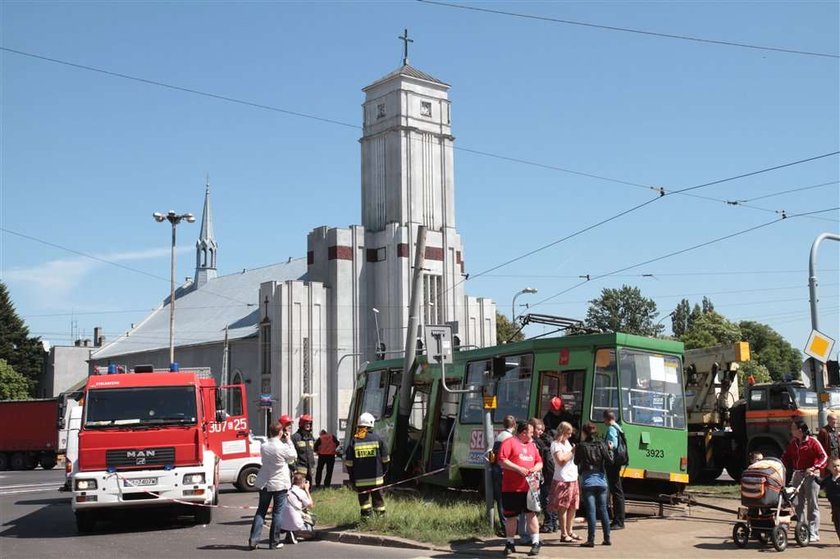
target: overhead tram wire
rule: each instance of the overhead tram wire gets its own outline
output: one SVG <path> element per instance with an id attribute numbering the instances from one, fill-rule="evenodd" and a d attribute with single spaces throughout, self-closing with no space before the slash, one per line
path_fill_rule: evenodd
<path id="1" fill-rule="evenodd" d="M 519 18 L 591 28 L 650 36 L 661 38 L 672 39 L 724 46 L 817 57 L 840 59 L 840 54 L 819 52 L 766 46 L 730 41 L 719 40 L 676 34 L 658 32 L 578 21 L 498 10 L 431 0 L 416 0 L 420 3 L 458 9 L 495 14 Z"/>
<path id="2" fill-rule="evenodd" d="M 9 229 L 4 227 L 0 227 L 0 231 L 51 247 L 87 258 L 132 272 L 140 274 L 169 283 L 171 278 L 165 278 L 140 269 L 129 266 L 110 260 L 77 250 L 32 236 Z M 256 306 L 255 303 L 248 302 L 215 292 L 211 290 L 204 289 L 203 292 L 247 306 Z"/>
<path id="3" fill-rule="evenodd" d="M 612 216 L 576 231 L 560 239 L 551 242 L 501 263 L 476 274 L 471 274 L 468 279 L 472 280 L 478 278 L 523 259 L 545 250 L 626 215 L 634 212 L 666 196 L 699 189 L 736 180 L 806 163 L 832 156 L 838 155 L 839 151 L 832 152 L 790 162 L 708 182 L 694 186 L 668 192 L 662 189 L 657 197 L 651 199 L 624 210 Z M 462 279 L 446 291 L 448 291 L 468 280 Z M 795 214 L 800 217 L 807 214 Z M 577 286 L 582 285 L 585 281 Z"/>
<path id="4" fill-rule="evenodd" d="M 658 192 L 657 197 L 635 206 L 544 246 L 512 259 L 490 269 L 471 276 L 470 279 L 476 278 L 558 244 L 644 207 L 664 196 L 684 193 L 688 191 L 791 166 L 838 154 L 838 151 L 784 164 L 774 167 L 760 170 L 675 191 L 667 191 L 662 188 L 562 168 L 466 148 L 453 146 L 453 149 L 490 157 L 521 163 L 606 181 L 647 189 Z M 361 129 L 360 126 L 336 120 L 271 106 L 175 85 L 76 63 L 0 46 L 0 50 L 16 54 L 98 73 L 203 96 L 300 117 L 350 128 Z M 460 280 L 450 290 L 467 280 Z"/>
<path id="5" fill-rule="evenodd" d="M 589 282 L 613 276 L 625 271 L 656 262 L 682 254 L 748 233 L 784 221 L 799 217 L 840 210 L 840 206 L 836 207 L 790 215 L 776 219 L 729 234 L 682 249 L 675 251 L 612 271 L 604 274 L 592 275 L 587 275 L 583 281 L 579 282 L 572 286 L 543 299 L 535 303 L 530 304 L 530 308 L 543 304 L 559 296 L 569 292 Z"/>
<path id="6" fill-rule="evenodd" d="M 218 94 L 127 74 L 19 50 L 0 46 L 0 50 L 23 56 L 128 80 L 197 95 L 288 115 L 359 130 L 364 128 L 358 125 L 320 116 Z M 649 190 L 661 194 L 683 194 L 687 191 L 670 191 L 657 186 L 584 172 L 558 166 L 500 154 L 453 145 L 454 150 L 481 156 L 593 179 Z M 696 195 L 684 195 L 746 207 L 752 207 L 745 204 L 733 204 L 729 201 Z M 773 212 L 777 211 L 755 207 L 764 211 Z"/>

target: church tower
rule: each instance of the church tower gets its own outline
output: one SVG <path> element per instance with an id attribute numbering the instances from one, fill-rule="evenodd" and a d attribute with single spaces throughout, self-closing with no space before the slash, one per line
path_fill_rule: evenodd
<path id="1" fill-rule="evenodd" d="M 210 201 L 210 186 L 208 180 L 206 184 L 206 189 L 201 222 L 201 226 L 199 238 L 196 243 L 196 256 L 195 287 L 199 288 L 208 282 L 208 281 L 217 277 L 217 268 L 216 261 L 218 245 L 215 239 Z"/>

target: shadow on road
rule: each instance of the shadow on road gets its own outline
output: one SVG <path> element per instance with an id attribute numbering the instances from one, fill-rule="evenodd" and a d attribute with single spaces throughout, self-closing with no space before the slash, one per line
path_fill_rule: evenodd
<path id="1" fill-rule="evenodd" d="M 0 537 L 11 537 L 21 539 L 77 538 L 84 535 L 78 533 L 69 500 L 61 498 L 15 502 L 19 505 L 47 505 L 35 511 L 2 524 L 3 530 Z M 167 531 L 196 526 L 191 518 L 180 518 L 170 511 L 162 511 L 158 509 L 142 509 L 143 510 L 109 511 L 106 519 L 97 524 L 97 530 L 83 536 L 90 536 L 149 531 Z"/>

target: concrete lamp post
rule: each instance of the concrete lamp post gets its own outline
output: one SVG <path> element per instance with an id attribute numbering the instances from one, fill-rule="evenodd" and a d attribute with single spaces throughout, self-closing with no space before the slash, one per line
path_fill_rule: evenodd
<path id="1" fill-rule="evenodd" d="M 169 360 L 171 368 L 175 362 L 174 357 L 174 338 L 175 304 L 175 259 L 176 237 L 176 226 L 183 220 L 189 223 L 196 222 L 192 213 L 176 214 L 172 209 L 166 214 L 156 212 L 152 215 L 156 222 L 160 223 L 167 220 L 171 225 L 171 255 L 170 278 L 170 308 L 169 331 Z"/>

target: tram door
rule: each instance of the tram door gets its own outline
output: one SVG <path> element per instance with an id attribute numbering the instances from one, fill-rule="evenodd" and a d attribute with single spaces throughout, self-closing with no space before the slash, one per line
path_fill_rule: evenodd
<path id="1" fill-rule="evenodd" d="M 576 432 L 581 428 L 581 410 L 583 402 L 583 390 L 586 374 L 585 370 L 581 370 L 553 371 L 540 371 L 540 379 L 538 417 L 545 418 L 551 411 L 550 400 L 555 397 L 560 397 L 563 403 L 563 408 L 559 414 L 555 414 L 554 422 L 566 421 L 572 424 Z M 554 428 L 554 424 L 547 427 Z"/>

